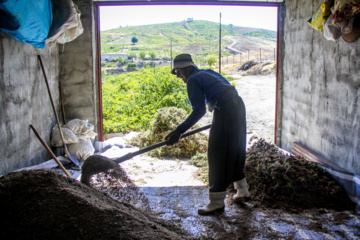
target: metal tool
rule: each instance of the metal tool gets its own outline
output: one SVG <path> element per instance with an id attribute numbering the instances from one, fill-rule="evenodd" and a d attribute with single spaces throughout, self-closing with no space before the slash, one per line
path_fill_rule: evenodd
<path id="1" fill-rule="evenodd" d="M 111 159 L 100 155 L 93 155 L 87 158 L 84 163 L 82 167 L 82 173 L 80 181 L 85 184 L 89 185 L 90 180 L 91 176 L 98 173 L 105 172 L 108 170 L 116 168 L 118 164 L 123 162 L 143 153 L 147 152 L 166 145 L 167 141 L 161 141 L 161 142 L 154 144 L 134 152 L 125 155 L 121 157 L 115 159 Z M 209 124 L 182 134 L 180 138 L 184 138 L 186 137 L 202 131 L 210 128 L 212 124 Z"/>

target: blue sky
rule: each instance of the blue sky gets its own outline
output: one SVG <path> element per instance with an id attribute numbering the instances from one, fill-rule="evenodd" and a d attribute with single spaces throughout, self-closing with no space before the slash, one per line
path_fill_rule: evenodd
<path id="1" fill-rule="evenodd" d="M 219 22 L 220 14 L 221 11 L 221 20 L 222 24 L 232 24 L 236 26 L 260 28 L 277 31 L 277 7 L 255 7 L 233 6 L 211 6 L 179 5 L 161 5 L 159 6 L 104 6 L 100 7 L 100 31 L 116 28 L 120 26 L 127 26 L 146 25 L 151 24 L 176 22 L 192 18 L 195 20 L 206 20 L 214 22 Z"/>

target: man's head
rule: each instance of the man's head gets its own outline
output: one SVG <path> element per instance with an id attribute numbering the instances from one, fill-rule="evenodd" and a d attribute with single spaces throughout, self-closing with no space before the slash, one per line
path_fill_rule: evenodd
<path id="1" fill-rule="evenodd" d="M 186 83 L 187 79 L 189 76 L 191 72 L 194 67 L 197 68 L 197 67 L 193 61 L 190 54 L 180 54 L 175 57 L 172 71 L 170 72 L 180 78 Z"/>

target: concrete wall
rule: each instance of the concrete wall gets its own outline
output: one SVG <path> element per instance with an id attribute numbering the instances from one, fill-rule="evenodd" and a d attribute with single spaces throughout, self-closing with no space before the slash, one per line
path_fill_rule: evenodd
<path id="1" fill-rule="evenodd" d="M 360 40 L 350 44 L 340 39 L 336 42 L 326 40 L 320 32 L 311 28 L 307 22 L 322 1 L 302 0 L 294 0 L 285 2 L 284 37 L 284 49 L 282 89 L 281 136 L 281 147 L 291 151 L 293 142 L 298 141 L 306 145 L 321 154 L 329 160 L 351 172 L 360 174 L 360 82 L 359 75 L 360 63 L 359 59 L 360 45 Z"/>
<path id="2" fill-rule="evenodd" d="M 66 120 L 68 121 L 75 118 L 88 119 L 90 123 L 96 126 L 97 122 L 96 106 L 97 106 L 96 94 L 95 59 L 96 53 L 94 49 L 96 44 L 95 38 L 94 19 L 92 0 L 74 0 L 73 2 L 77 5 L 81 14 L 81 19 L 84 30 L 83 34 L 73 41 L 60 46 L 59 47 L 59 55 L 60 71 L 59 75 L 63 90 Z"/>
<path id="3" fill-rule="evenodd" d="M 51 49 L 47 47 L 43 50 L 38 50 L 30 45 L 18 42 L 4 32 L 0 31 L 0 125 L 1 129 L 0 140 L 0 175 L 24 167 L 33 165 L 44 161 L 44 159 L 48 159 L 49 155 L 29 127 L 31 123 L 49 145 L 50 139 L 50 132 L 52 128 L 56 123 L 46 85 L 37 56 L 41 56 L 47 76 L 53 98 L 58 110 L 59 106 L 58 75 L 59 71 L 58 50 L 56 46 Z"/>
<path id="4" fill-rule="evenodd" d="M 67 121 L 75 118 L 88 119 L 91 124 L 97 125 L 96 107 L 95 60 L 95 42 L 92 0 L 75 0 L 74 3 L 78 5 L 81 15 L 81 19 L 85 32 L 75 40 L 64 45 L 56 45 L 51 48 L 47 45 L 45 49 L 37 49 L 29 45 L 19 42 L 0 30 L 0 125 L 1 129 L 0 140 L 0 175 L 25 167 L 38 164 L 51 158 L 46 150 L 29 127 L 31 123 L 50 147 L 50 135 L 52 127 L 56 124 L 56 119 L 52 109 L 50 100 L 37 55 L 41 55 L 58 115 L 62 123 L 59 95 L 59 80 L 61 80 L 64 96 L 65 110 Z"/>

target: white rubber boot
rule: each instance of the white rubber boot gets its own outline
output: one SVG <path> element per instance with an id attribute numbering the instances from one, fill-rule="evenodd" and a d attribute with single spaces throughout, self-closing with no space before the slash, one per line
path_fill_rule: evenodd
<path id="1" fill-rule="evenodd" d="M 203 208 L 198 209 L 198 214 L 201 215 L 209 215 L 219 211 L 223 211 L 225 207 L 225 203 L 224 202 L 226 195 L 226 191 L 222 192 L 211 192 L 209 193 L 209 197 L 210 203 L 208 204 Z"/>
<path id="2" fill-rule="evenodd" d="M 248 186 L 246 180 L 246 178 L 242 178 L 244 179 L 234 182 L 234 187 L 237 191 L 237 193 L 233 196 L 233 200 L 234 202 L 249 201 L 250 199 L 250 195 L 248 190 Z"/>

